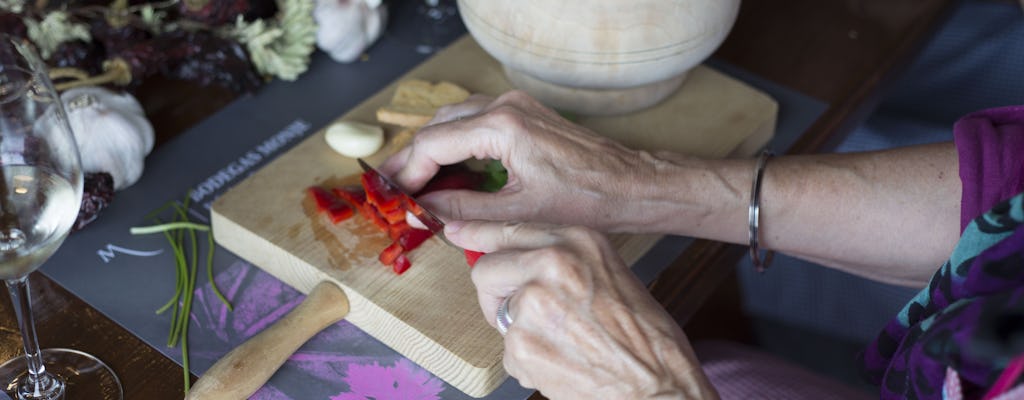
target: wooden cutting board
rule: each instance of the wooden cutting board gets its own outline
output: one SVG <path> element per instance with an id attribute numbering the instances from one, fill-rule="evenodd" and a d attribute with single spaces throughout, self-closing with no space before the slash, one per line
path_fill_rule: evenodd
<path id="1" fill-rule="evenodd" d="M 470 396 L 481 397 L 491 392 L 507 378 L 502 366 L 502 337 L 486 323 L 479 308 L 468 268 L 461 252 L 434 238 L 410 254 L 412 268 L 400 277 L 377 261 L 377 254 L 391 242 L 383 233 L 359 216 L 334 226 L 315 213 L 304 189 L 312 185 L 336 185 L 350 181 L 360 170 L 355 160 L 335 154 L 325 143 L 322 129 L 261 169 L 217 199 L 212 208 L 212 225 L 217 243 L 305 293 L 325 279 L 338 284 L 350 298 L 351 310 L 347 320 Z M 678 93 L 652 109 L 613 118 L 581 118 L 578 122 L 633 147 L 650 150 L 671 150 L 708 157 L 749 154 L 764 145 L 774 132 L 777 104 L 765 94 L 703 65 L 693 71 Z M 435 81 L 448 80 L 475 92 L 496 95 L 510 89 L 499 65 L 467 35 L 402 77 Z M 616 235 L 611 238 L 626 261 L 632 264 L 661 237 L 657 235 Z M 395 88 L 393 83 L 338 119 L 375 123 L 375 109 L 388 102 Z M 398 148 L 390 144 L 367 160 L 376 165 Z M 397 128 L 387 127 L 389 137 L 399 132 Z"/>

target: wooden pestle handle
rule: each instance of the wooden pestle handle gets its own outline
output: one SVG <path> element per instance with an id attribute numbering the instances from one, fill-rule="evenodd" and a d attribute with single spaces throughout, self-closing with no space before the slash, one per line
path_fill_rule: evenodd
<path id="1" fill-rule="evenodd" d="M 302 303 L 297 306 L 281 319 L 237 347 L 219 360 L 201 376 L 186 396 L 186 400 L 215 399 L 246 399 L 262 387 L 269 379 L 294 352 L 311 337 L 327 327 L 343 319 L 349 312 L 348 298 L 341 289 L 333 283 L 325 281 L 315 286 Z"/>

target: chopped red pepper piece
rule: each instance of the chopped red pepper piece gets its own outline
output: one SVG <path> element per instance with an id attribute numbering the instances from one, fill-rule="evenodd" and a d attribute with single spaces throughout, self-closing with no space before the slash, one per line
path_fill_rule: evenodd
<path id="1" fill-rule="evenodd" d="M 465 249 L 464 250 L 464 254 L 468 264 L 471 268 L 474 267 L 479 258 L 486 253 Z"/>
<path id="2" fill-rule="evenodd" d="M 387 222 L 379 213 L 373 205 L 367 202 L 361 208 L 360 206 L 360 211 L 366 219 L 373 223 L 376 226 L 383 231 L 387 232 L 389 228 L 389 224 Z"/>
<path id="3" fill-rule="evenodd" d="M 399 236 L 397 240 L 405 251 L 408 252 L 413 250 L 419 246 L 433 235 L 432 231 L 419 229 L 410 228 Z"/>
<path id="4" fill-rule="evenodd" d="M 399 223 L 392 224 L 387 228 L 387 232 L 389 236 L 392 240 L 398 240 L 401 236 L 404 233 L 412 228 L 404 221 L 400 221 Z"/>
<path id="5" fill-rule="evenodd" d="M 338 187 L 332 189 L 332 193 L 337 197 L 347 202 L 354 207 L 360 207 L 366 203 L 366 192 L 360 187 Z"/>
<path id="6" fill-rule="evenodd" d="M 401 275 L 411 267 L 411 262 L 405 254 L 400 254 L 396 259 L 392 267 L 393 270 L 396 274 Z"/>
<path id="7" fill-rule="evenodd" d="M 383 213 L 399 208 L 401 208 L 404 196 L 400 193 L 389 187 L 386 181 L 378 175 L 368 172 L 361 175 L 361 182 L 366 193 L 368 203 L 373 204 L 377 209 Z"/>
<path id="8" fill-rule="evenodd" d="M 395 261 L 404 251 L 399 243 L 395 241 L 381 252 L 378 258 L 381 263 L 385 265 L 392 265 Z"/>
<path id="9" fill-rule="evenodd" d="M 332 223 L 337 224 L 346 220 L 352 217 L 356 213 L 350 206 L 344 205 L 345 206 L 333 207 L 329 212 L 329 216 Z"/>
<path id="10" fill-rule="evenodd" d="M 423 209 L 419 205 L 419 204 L 412 200 L 406 197 L 406 206 L 409 212 L 410 212 L 414 215 L 419 215 L 423 214 Z"/>
<path id="11" fill-rule="evenodd" d="M 405 223 L 406 219 L 406 210 L 400 207 L 386 212 L 381 212 L 385 220 L 387 220 L 389 224 Z"/>
<path id="12" fill-rule="evenodd" d="M 346 203 L 334 195 L 328 190 L 318 186 L 311 186 L 306 190 L 313 198 L 317 206 L 318 211 L 326 213 L 331 221 L 336 224 L 349 218 L 354 215 L 353 209 Z"/>

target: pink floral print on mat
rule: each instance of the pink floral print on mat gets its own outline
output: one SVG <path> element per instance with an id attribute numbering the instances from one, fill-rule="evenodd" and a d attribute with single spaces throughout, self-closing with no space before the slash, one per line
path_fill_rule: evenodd
<path id="1" fill-rule="evenodd" d="M 392 366 L 382 366 L 375 362 L 367 364 L 349 364 L 345 381 L 349 384 L 350 393 L 341 393 L 330 398 L 333 400 L 403 399 L 412 400 L 437 400 L 443 388 L 441 381 L 422 370 L 406 359 L 400 359 Z"/>
<path id="2" fill-rule="evenodd" d="M 315 335 L 286 362 L 271 381 L 252 396 L 249 400 L 281 400 L 327 398 L 330 393 L 338 393 L 332 399 L 346 400 L 389 399 L 438 400 L 446 387 L 440 380 L 371 337 L 346 321 L 342 321 Z M 197 288 L 191 317 L 193 325 L 190 331 L 190 348 L 195 372 L 201 374 L 210 365 L 240 343 L 269 326 L 305 299 L 302 294 L 263 271 L 244 262 L 236 262 L 215 277 L 217 284 L 234 306 L 234 311 L 230 311 L 215 297 L 209 284 Z"/>

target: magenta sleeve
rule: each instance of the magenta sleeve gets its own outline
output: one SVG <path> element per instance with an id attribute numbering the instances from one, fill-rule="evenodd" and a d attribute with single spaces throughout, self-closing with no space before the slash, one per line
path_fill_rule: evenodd
<path id="1" fill-rule="evenodd" d="M 961 232 L 970 221 L 979 216 L 1000 202 L 1024 190 L 1024 106 L 1011 106 L 980 111 L 965 116 L 954 125 L 954 137 L 959 159 L 959 173 L 962 183 Z"/>

